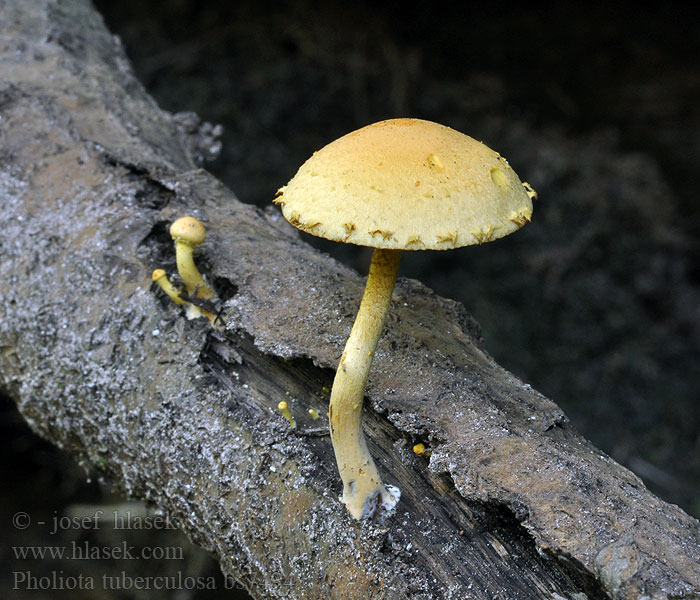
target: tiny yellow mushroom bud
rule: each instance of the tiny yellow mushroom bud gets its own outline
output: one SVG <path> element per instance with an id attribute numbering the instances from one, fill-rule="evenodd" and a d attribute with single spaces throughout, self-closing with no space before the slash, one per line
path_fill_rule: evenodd
<path id="1" fill-rule="evenodd" d="M 193 248 L 206 240 L 206 230 L 199 220 L 189 215 L 176 220 L 170 227 L 170 233 L 176 245 L 176 259 L 178 271 L 185 284 L 188 294 L 205 299 L 212 298 L 214 294 L 209 286 L 204 280 L 194 263 L 193 256 Z"/>
<path id="2" fill-rule="evenodd" d="M 318 420 L 320 417 L 319 413 L 315 409 L 311 408 L 307 410 L 310 416 L 311 416 L 313 420 Z"/>
<path id="3" fill-rule="evenodd" d="M 186 305 L 187 303 L 179 297 L 179 292 L 168 279 L 166 273 L 163 269 L 157 269 L 153 271 L 152 277 L 152 281 L 158 284 L 163 291 L 176 303 L 180 305 Z"/>
<path id="4" fill-rule="evenodd" d="M 413 452 L 418 456 L 429 456 L 431 455 L 431 451 L 426 449 L 425 445 L 422 443 L 418 443 L 413 446 Z"/>
<path id="5" fill-rule="evenodd" d="M 278 405 L 278 409 L 282 414 L 288 421 L 292 429 L 296 429 L 296 424 L 288 404 L 286 401 L 281 401 Z"/>

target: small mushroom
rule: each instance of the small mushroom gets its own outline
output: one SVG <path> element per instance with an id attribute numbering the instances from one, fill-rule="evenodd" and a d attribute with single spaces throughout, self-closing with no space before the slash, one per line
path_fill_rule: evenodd
<path id="1" fill-rule="evenodd" d="M 189 216 L 177 219 L 171 226 L 170 233 L 175 242 L 176 250 L 176 261 L 179 274 L 185 285 L 186 293 L 176 289 L 168 279 L 163 269 L 157 269 L 152 273 L 152 278 L 171 299 L 178 304 L 186 306 L 186 314 L 189 319 L 194 319 L 202 316 L 207 317 L 215 328 L 221 328 L 221 322 L 214 310 L 215 293 L 205 281 L 193 261 L 193 248 L 206 240 L 206 230 L 198 219 Z"/>
<path id="2" fill-rule="evenodd" d="M 281 401 L 278 405 L 278 409 L 285 418 L 290 424 L 290 428 L 295 429 L 296 427 L 296 423 L 291 411 L 290 407 L 286 401 Z"/>
<path id="3" fill-rule="evenodd" d="M 204 299 L 208 299 L 214 296 L 213 292 L 202 276 L 194 263 L 193 256 L 194 247 L 203 243 L 206 238 L 206 230 L 200 221 L 194 217 L 186 216 L 176 220 L 170 227 L 170 234 L 175 242 L 176 250 L 176 260 L 178 272 L 184 283 L 189 295 Z"/>
<path id="4" fill-rule="evenodd" d="M 390 303 L 403 250 L 443 250 L 495 240 L 517 230 L 531 219 L 534 189 L 523 185 L 506 160 L 483 144 L 448 127 L 419 119 L 394 119 L 373 124 L 346 135 L 324 147 L 304 163 L 289 183 L 278 191 L 275 203 L 279 204 L 286 219 L 300 229 L 331 240 L 356 244 L 374 248 L 364 295 L 337 370 L 331 394 L 329 412 L 331 437 L 343 486 L 342 501 L 355 519 L 371 517 L 380 503 L 388 509 L 395 505 L 401 492 L 384 484 L 368 450 L 361 426 L 361 411 L 367 377 Z"/>
<path id="5" fill-rule="evenodd" d="M 418 443 L 414 445 L 412 449 L 414 453 L 418 456 L 427 456 L 427 457 L 431 456 L 432 452 L 428 449 L 427 449 L 423 443 Z"/>
<path id="6" fill-rule="evenodd" d="M 160 288 L 176 303 L 180 305 L 185 305 L 188 303 L 181 298 L 180 297 L 180 293 L 168 279 L 165 270 L 161 269 L 157 269 L 153 271 L 152 277 L 152 281 L 159 285 Z"/>

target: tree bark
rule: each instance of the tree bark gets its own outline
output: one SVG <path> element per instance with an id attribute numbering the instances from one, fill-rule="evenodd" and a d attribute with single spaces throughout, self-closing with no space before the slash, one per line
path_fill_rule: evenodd
<path id="1" fill-rule="evenodd" d="M 580 437 L 557 406 L 495 363 L 481 346 L 478 327 L 460 305 L 436 296 L 416 281 L 400 278 L 370 375 L 364 421 L 370 449 L 385 480 L 403 490 L 397 512 L 376 522 L 353 521 L 338 500 L 341 488 L 327 431 L 328 389 L 363 290 L 360 276 L 308 246 L 274 209 L 266 213 L 238 202 L 229 190 L 197 166 L 195 156 L 208 138 L 180 129 L 173 116 L 159 109 L 135 78 L 121 48 L 87 0 L 1 0 L 0 5 L 0 281 L 0 391 L 13 399 L 32 428 L 129 495 L 165 508 L 192 539 L 217 557 L 224 572 L 240 580 L 257 598 L 659 598 L 700 598 L 700 523 L 649 493 L 639 479 Z M 225 328 L 216 332 L 204 318 L 191 321 L 149 281 L 154 267 L 174 271 L 175 256 L 167 231 L 170 221 L 189 213 L 205 222 L 209 236 L 196 261 L 218 292 Z M 298 426 L 293 431 L 275 408 L 281 399 L 289 401 Z M 416 457 L 410 448 L 419 441 L 432 449 L 431 457 Z M 317 422 L 307 414 L 310 407 L 323 415 Z"/>

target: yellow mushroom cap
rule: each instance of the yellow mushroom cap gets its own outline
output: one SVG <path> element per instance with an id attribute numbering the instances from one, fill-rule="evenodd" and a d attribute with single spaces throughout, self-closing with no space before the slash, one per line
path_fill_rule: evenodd
<path id="1" fill-rule="evenodd" d="M 279 190 L 275 202 L 281 205 L 283 214 L 288 221 L 300 229 L 327 239 L 380 248 L 412 250 L 431 249 L 450 249 L 497 239 L 515 231 L 531 219 L 534 191 L 528 184 L 523 184 L 504 158 L 480 142 L 446 126 L 419 119 L 394 119 L 375 123 L 343 136 L 315 153 L 304 163 L 290 182 Z"/>
<path id="2" fill-rule="evenodd" d="M 200 221 L 194 217 L 186 216 L 178 219 L 170 226 L 170 235 L 175 241 L 185 243 L 191 246 L 195 246 L 204 242 L 206 238 L 206 230 Z"/>
<path id="3" fill-rule="evenodd" d="M 166 271 L 162 269 L 157 269 L 153 271 L 152 276 L 152 281 L 156 282 L 161 278 L 166 276 Z"/>

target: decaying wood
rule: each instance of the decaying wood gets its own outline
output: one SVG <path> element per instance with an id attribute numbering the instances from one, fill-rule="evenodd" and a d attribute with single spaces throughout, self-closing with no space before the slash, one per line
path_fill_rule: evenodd
<path id="1" fill-rule="evenodd" d="M 173 117 L 158 108 L 135 79 L 120 47 L 86 0 L 6 0 L 0 4 L 0 186 L 1 258 L 0 390 L 14 399 L 33 429 L 97 471 L 126 494 L 159 505 L 176 517 L 190 537 L 217 557 L 222 567 L 260 598 L 700 598 L 700 523 L 652 495 L 638 479 L 576 433 L 557 406 L 497 365 L 480 346 L 478 328 L 461 306 L 436 296 L 415 281 L 400 279 L 367 388 L 366 426 L 371 449 L 386 480 L 404 492 L 396 513 L 374 523 L 352 521 L 337 499 L 340 491 L 324 417 L 314 422 L 307 408 L 325 415 L 328 388 L 363 289 L 360 276 L 307 246 L 276 212 L 263 213 L 236 200 L 232 193 L 194 163 L 195 135 L 182 133 Z M 209 237 L 197 260 L 218 291 L 225 328 L 217 333 L 204 319 L 190 321 L 149 282 L 154 267 L 175 268 L 166 225 L 181 214 L 195 214 L 207 225 Z M 283 397 L 291 404 L 299 427 L 292 431 L 274 408 Z M 410 448 L 419 441 L 433 449 L 430 458 L 415 456 Z"/>

